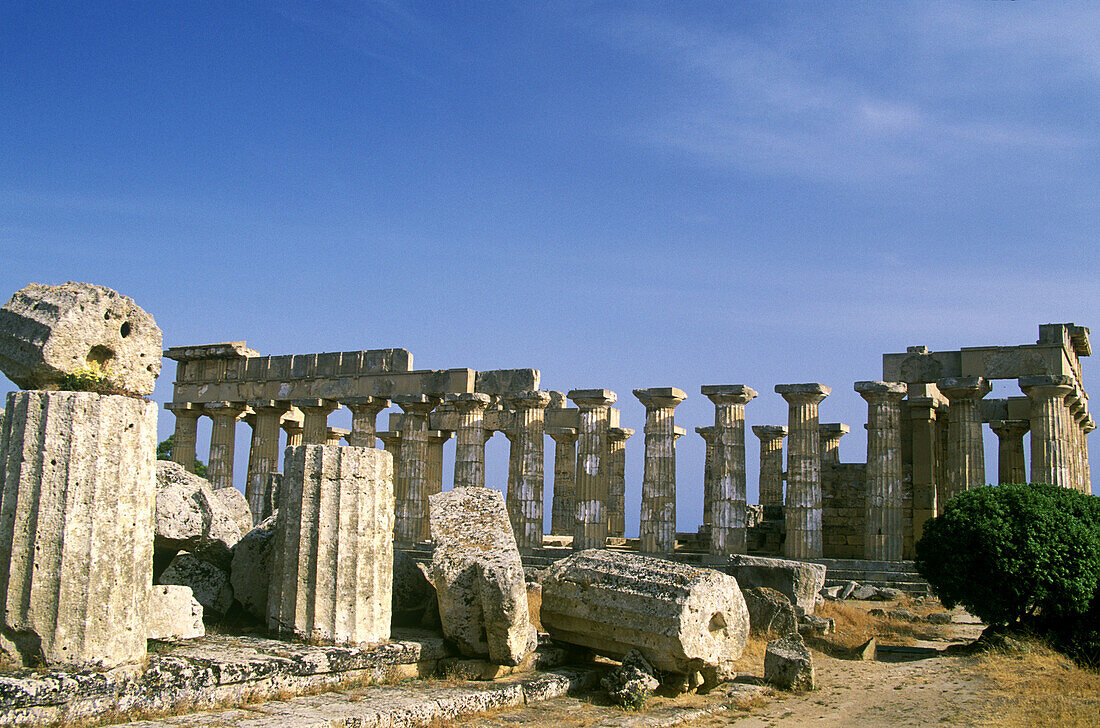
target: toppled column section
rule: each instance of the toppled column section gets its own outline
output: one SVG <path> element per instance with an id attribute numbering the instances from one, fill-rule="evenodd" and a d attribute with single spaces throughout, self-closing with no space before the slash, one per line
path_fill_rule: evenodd
<path id="1" fill-rule="evenodd" d="M 822 558 L 822 518 L 821 457 L 818 406 L 832 391 L 822 383 L 804 383 L 800 384 L 775 385 L 775 389 L 789 404 L 789 422 L 787 498 L 785 511 L 786 531 L 784 554 L 791 559 Z"/>
<path id="2" fill-rule="evenodd" d="M 703 672 L 708 681 L 726 676 L 730 665 L 742 655 L 749 632 L 748 610 L 735 578 L 719 572 L 659 558 L 604 550 L 585 550 L 553 564 L 543 582 L 541 622 L 555 640 L 586 647 L 602 655 L 621 660 L 631 649 L 637 649 L 656 669 L 683 674 Z"/>
<path id="3" fill-rule="evenodd" d="M 868 421 L 867 486 L 864 554 L 868 560 L 902 560 L 903 541 L 902 526 L 902 495 L 901 412 L 900 403 L 907 393 L 907 385 L 901 382 L 859 381 L 853 387 L 868 403 Z"/>
<path id="4" fill-rule="evenodd" d="M 682 390 L 670 387 L 633 390 L 634 394 L 646 408 L 644 472 L 642 486 L 639 551 L 649 553 L 673 553 L 676 543 L 676 490 L 674 409 L 688 396 Z"/>
<path id="5" fill-rule="evenodd" d="M 571 390 L 567 395 L 579 408 L 579 426 L 578 430 L 573 549 L 578 550 L 590 548 L 603 548 L 606 544 L 608 522 L 606 512 L 609 498 L 610 460 L 609 428 L 610 406 L 617 401 L 616 393 L 603 389 Z"/>
<path id="6" fill-rule="evenodd" d="M 462 487 L 431 496 L 429 504 L 431 538 L 435 544 L 431 566 L 424 571 L 437 590 L 440 618 L 444 634 L 467 657 L 486 657 L 498 664 L 517 665 L 537 646 L 537 634 L 530 622 L 524 572 L 502 494 L 496 490 L 478 487 Z"/>
<path id="7" fill-rule="evenodd" d="M 746 385 L 704 385 L 700 391 L 715 404 L 715 449 L 712 469 L 713 487 L 713 509 L 711 523 L 711 554 L 745 553 L 747 549 L 747 481 L 745 458 L 745 405 L 757 396 L 757 392 Z"/>
<path id="8" fill-rule="evenodd" d="M 371 448 L 301 445 L 286 449 L 268 597 L 268 628 L 277 633 L 343 644 L 375 643 L 390 638 L 394 508 L 391 455 Z"/>

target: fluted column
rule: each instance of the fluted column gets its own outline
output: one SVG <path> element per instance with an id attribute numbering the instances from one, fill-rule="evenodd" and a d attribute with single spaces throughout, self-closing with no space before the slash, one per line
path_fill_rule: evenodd
<path id="1" fill-rule="evenodd" d="M 713 466 L 715 447 L 715 430 L 713 426 L 695 427 L 695 432 L 704 439 L 705 449 L 703 483 L 702 524 L 703 528 L 708 534 L 712 519 L 713 499 Z"/>
<path id="2" fill-rule="evenodd" d="M 990 428 L 998 437 L 998 480 L 999 484 L 1020 483 L 1027 483 L 1024 454 L 1023 437 L 1030 428 L 1030 422 L 1026 420 L 995 420 L 988 423 Z"/>
<path id="3" fill-rule="evenodd" d="M 508 404 L 516 410 L 513 426 L 515 434 L 516 472 L 511 485 L 515 485 L 515 493 L 509 492 L 508 496 L 514 503 L 514 510 L 517 520 L 513 525 L 517 543 L 520 548 L 536 548 L 542 546 L 544 529 L 543 519 L 545 410 L 550 401 L 550 393 L 541 391 L 528 391 L 508 398 Z"/>
<path id="4" fill-rule="evenodd" d="M 277 472 L 280 453 L 280 423 L 283 416 L 289 409 L 289 403 L 272 400 L 251 400 L 247 403 L 254 413 L 253 428 L 245 495 L 253 515 L 253 524 L 259 523 L 264 509 L 264 499 L 269 474 Z"/>
<path id="5" fill-rule="evenodd" d="M 1070 411 L 1068 421 L 1073 466 L 1072 475 L 1073 487 L 1085 493 L 1084 487 L 1083 440 L 1083 425 L 1088 417 L 1083 400 L 1079 395 L 1070 402 Z"/>
<path id="6" fill-rule="evenodd" d="M 819 430 L 822 455 L 821 454 L 822 463 L 840 464 L 839 451 L 839 443 L 842 437 L 850 432 L 850 428 L 846 424 L 840 423 L 819 423 Z"/>
<path id="7" fill-rule="evenodd" d="M 194 465 L 196 458 L 196 445 L 198 420 L 204 414 L 201 404 L 186 402 L 171 402 L 164 407 L 175 415 L 175 425 L 171 455 L 172 461 L 181 465 L 190 472 L 194 472 Z"/>
<path id="8" fill-rule="evenodd" d="M 753 432 L 760 440 L 759 504 L 768 507 L 783 507 L 783 442 L 789 432 L 787 426 L 763 425 L 752 427 Z"/>
<path id="9" fill-rule="evenodd" d="M 444 446 L 446 442 L 454 436 L 454 432 L 442 430 L 428 430 L 427 435 L 427 448 L 428 466 L 427 497 L 443 491 L 443 472 Z"/>
<path id="10" fill-rule="evenodd" d="M 1086 420 L 1082 428 L 1082 451 L 1083 473 L 1083 491 L 1087 494 L 1092 494 L 1091 477 L 1089 461 L 1087 436 L 1096 428 L 1096 423 L 1090 415 Z"/>
<path id="11" fill-rule="evenodd" d="M 552 509 L 551 533 L 555 535 L 571 535 L 574 531 L 575 506 L 574 502 L 576 483 L 576 445 L 578 434 L 576 428 L 546 428 L 546 432 L 555 442 L 555 458 Z"/>
<path id="12" fill-rule="evenodd" d="M 676 490 L 674 409 L 688 396 L 682 390 L 672 387 L 636 389 L 632 392 L 646 408 L 644 473 L 642 484 L 639 550 L 645 553 L 673 553 L 676 545 Z"/>
<path id="13" fill-rule="evenodd" d="M 947 500 L 960 493 L 986 484 L 982 423 L 979 401 L 991 390 L 989 382 L 982 377 L 954 377 L 938 380 L 937 386 L 941 393 L 948 398 L 950 405 L 949 412 L 947 477 L 944 490 Z"/>
<path id="14" fill-rule="evenodd" d="M 626 476 L 626 441 L 634 435 L 634 430 L 629 428 L 613 427 L 608 429 L 610 467 L 608 509 L 608 536 L 622 538 L 625 534 L 625 498 Z"/>
<path id="15" fill-rule="evenodd" d="M 330 413 L 340 408 L 340 404 L 333 400 L 315 398 L 294 400 L 293 404 L 303 412 L 303 431 L 302 444 L 326 444 L 328 440 L 328 427 L 327 420 Z"/>
<path id="16" fill-rule="evenodd" d="M 304 430 L 303 423 L 304 418 L 300 410 L 292 406 L 290 412 L 282 420 L 280 424 L 286 436 L 286 447 L 296 446 L 302 444 Z"/>
<path id="17" fill-rule="evenodd" d="M 1072 379 L 1063 375 L 1021 377 L 1018 381 L 1021 388 L 1031 401 L 1031 483 L 1047 483 L 1071 488 L 1069 466 L 1069 445 L 1065 437 L 1065 420 L 1067 416 L 1065 398 L 1073 389 Z"/>
<path id="18" fill-rule="evenodd" d="M 491 399 L 488 395 L 477 393 L 465 393 L 447 396 L 447 401 L 458 410 L 458 421 L 456 439 L 454 477 L 454 487 L 485 487 L 485 451 L 486 433 L 484 429 L 484 413 Z"/>
<path id="19" fill-rule="evenodd" d="M 399 474 L 400 455 L 401 445 L 401 432 L 397 431 L 377 431 L 376 436 L 383 444 L 383 449 L 391 454 L 393 462 L 393 475 L 394 483 L 398 482 Z"/>
<path id="20" fill-rule="evenodd" d="M 233 471 L 235 440 L 235 427 L 237 420 L 247 409 L 244 402 L 222 402 L 204 403 L 205 413 L 212 418 L 212 426 L 207 476 L 212 488 L 217 489 L 233 487 Z"/>
<path id="21" fill-rule="evenodd" d="M 785 511 L 786 533 L 784 552 L 787 558 L 822 558 L 822 523 L 821 456 L 818 406 L 831 392 L 831 388 L 819 383 L 776 385 L 775 389 L 789 404 L 787 475 L 787 487 Z"/>
<path id="22" fill-rule="evenodd" d="M 421 541 L 429 538 L 429 526 L 427 506 L 428 459 L 427 446 L 428 415 L 441 401 L 441 397 L 429 395 L 398 395 L 392 399 L 403 411 L 398 477 L 395 483 L 395 522 L 394 539 L 400 541 Z"/>
<path id="23" fill-rule="evenodd" d="M 350 435 L 350 430 L 330 426 L 326 428 L 326 440 L 324 444 L 331 446 L 337 447 L 341 446 L 341 441 Z"/>
<path id="24" fill-rule="evenodd" d="M 711 520 L 710 553 L 721 555 L 744 553 L 747 549 L 747 483 L 745 449 L 745 405 L 757 396 L 757 392 L 746 385 L 703 385 L 700 391 L 715 404 L 715 447 L 712 471 L 713 484 L 712 489 L 713 503 Z"/>
<path id="25" fill-rule="evenodd" d="M 352 411 L 352 428 L 348 438 L 349 445 L 372 448 L 376 446 L 376 427 L 377 417 L 380 412 L 390 406 L 390 400 L 384 397 L 372 396 L 364 396 L 360 397 L 343 398 L 339 401 Z"/>
<path id="26" fill-rule="evenodd" d="M 866 559 L 897 561 L 903 558 L 901 435 L 901 412 L 900 403 L 907 393 L 907 385 L 901 382 L 859 381 L 853 387 L 868 403 L 868 423 L 867 484 L 864 555 Z"/>
<path id="27" fill-rule="evenodd" d="M 918 397 L 907 400 L 912 436 L 913 527 L 913 538 L 915 542 L 921 538 L 924 524 L 937 515 L 937 480 L 939 456 L 938 452 L 939 444 L 937 436 L 937 401 L 930 397 Z"/>
<path id="28" fill-rule="evenodd" d="M 610 451 L 608 434 L 610 406 L 617 401 L 616 393 L 602 389 L 571 390 L 567 395 L 579 409 L 573 549 L 605 548 L 607 533 L 606 511 L 608 498 L 610 473 Z"/>

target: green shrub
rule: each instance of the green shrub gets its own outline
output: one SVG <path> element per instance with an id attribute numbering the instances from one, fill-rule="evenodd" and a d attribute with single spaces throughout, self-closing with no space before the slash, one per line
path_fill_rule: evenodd
<path id="1" fill-rule="evenodd" d="M 159 442 L 157 448 L 157 460 L 172 461 L 172 450 L 174 446 L 174 435 L 171 435 L 167 438 Z M 199 477 L 205 477 L 207 473 L 207 466 L 196 458 L 193 464 L 192 472 Z"/>

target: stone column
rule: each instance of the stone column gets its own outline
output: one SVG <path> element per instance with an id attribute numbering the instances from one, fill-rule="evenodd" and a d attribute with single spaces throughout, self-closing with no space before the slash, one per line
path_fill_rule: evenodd
<path id="1" fill-rule="evenodd" d="M 334 427 L 326 427 L 326 439 L 324 444 L 331 446 L 337 447 L 341 446 L 341 441 L 350 435 L 350 430 Z"/>
<path id="2" fill-rule="evenodd" d="M 292 404 L 303 412 L 303 444 L 325 444 L 328 440 L 328 430 L 327 417 L 335 410 L 340 408 L 340 404 L 334 400 L 316 398 L 295 400 Z"/>
<path id="3" fill-rule="evenodd" d="M 394 506 L 392 484 L 392 457 L 374 448 L 304 445 L 288 448 L 275 531 L 268 597 L 268 626 L 274 633 L 351 645 L 382 642 L 390 637 Z"/>
<path id="4" fill-rule="evenodd" d="M 646 553 L 673 554 L 676 544 L 676 500 L 675 433 L 674 410 L 688 396 L 682 390 L 672 387 L 636 389 L 632 392 L 646 408 L 644 473 L 642 485 L 639 551 Z"/>
<path id="5" fill-rule="evenodd" d="M 760 440 L 760 462 L 759 495 L 760 505 L 767 507 L 783 507 L 783 441 L 787 436 L 788 430 L 787 426 L 764 425 L 752 427 L 753 431 Z"/>
<path id="6" fill-rule="evenodd" d="M 1087 436 L 1096 428 L 1096 424 L 1091 415 L 1085 422 L 1082 428 L 1082 449 L 1083 471 L 1083 489 L 1086 494 L 1092 494 L 1091 475 L 1089 461 Z"/>
<path id="7" fill-rule="evenodd" d="M 212 418 L 212 426 L 207 476 L 212 488 L 217 489 L 233 487 L 233 471 L 235 440 L 235 427 L 237 420 L 247 409 L 244 402 L 229 402 L 224 401 L 204 403 L 205 413 Z"/>
<path id="8" fill-rule="evenodd" d="M 936 387 L 949 399 L 948 457 L 945 493 L 947 500 L 961 492 L 986 484 L 982 424 L 979 401 L 991 390 L 989 382 L 982 377 L 954 377 L 939 380 Z"/>
<path id="9" fill-rule="evenodd" d="M 1082 399 L 1078 398 L 1072 404 L 1070 411 L 1070 417 L 1068 422 L 1071 435 L 1073 474 L 1072 483 L 1076 489 L 1086 492 L 1084 486 L 1083 445 L 1084 436 L 1082 427 L 1089 416 Z"/>
<path id="10" fill-rule="evenodd" d="M 513 509 L 517 520 L 512 525 L 519 548 L 537 548 L 542 546 L 544 529 L 543 519 L 545 410 L 550 401 L 550 393 L 541 391 L 528 391 L 508 398 L 508 404 L 515 408 L 514 427 L 515 473 L 509 484 L 508 499 L 514 503 Z"/>
<path id="11" fill-rule="evenodd" d="M 196 458 L 196 445 L 198 420 L 204 414 L 201 404 L 186 402 L 171 402 L 164 406 L 175 415 L 175 427 L 171 454 L 172 461 L 181 465 L 190 472 L 194 472 L 194 465 Z"/>
<path id="12" fill-rule="evenodd" d="M 454 432 L 442 430 L 429 430 L 427 434 L 428 474 L 427 495 L 430 496 L 443 491 L 443 470 L 444 448 L 445 443 L 454 436 Z"/>
<path id="13" fill-rule="evenodd" d="M 577 448 L 576 483 L 574 509 L 574 530 L 573 549 L 605 548 L 607 529 L 606 511 L 609 494 L 610 465 L 609 460 L 610 451 L 608 434 L 610 413 L 608 408 L 617 401 L 616 393 L 602 389 L 571 390 L 567 396 L 580 409 Z"/>
<path id="14" fill-rule="evenodd" d="M 784 552 L 788 559 L 822 558 L 822 519 L 821 460 L 818 406 L 831 392 L 831 388 L 819 383 L 775 385 L 775 389 L 789 404 L 789 432 L 787 464 L 787 488 L 785 512 L 786 536 Z"/>
<path id="15" fill-rule="evenodd" d="M 400 454 L 395 485 L 395 521 L 394 540 L 406 542 L 425 540 L 429 538 L 428 504 L 426 495 L 428 478 L 427 436 L 428 415 L 441 401 L 441 397 L 429 395 L 398 395 L 392 399 L 403 411 Z"/>
<path id="16" fill-rule="evenodd" d="M 632 428 L 613 427 L 608 429 L 610 468 L 608 512 L 608 533 L 609 537 L 622 538 L 625 534 L 626 441 L 635 434 Z"/>
<path id="17" fill-rule="evenodd" d="M 269 474 L 277 472 L 279 463 L 280 449 L 280 420 L 289 409 L 289 403 L 272 400 L 250 400 L 248 404 L 255 414 L 245 495 L 253 515 L 253 524 L 257 525 L 264 510 L 264 499 Z"/>
<path id="18" fill-rule="evenodd" d="M 926 522 L 937 515 L 937 476 L 939 457 L 937 452 L 939 445 L 937 434 L 937 402 L 931 397 L 911 397 L 908 401 L 908 413 L 912 435 L 913 525 L 913 541 L 919 540 L 923 533 L 923 527 Z"/>
<path id="19" fill-rule="evenodd" d="M 902 473 L 901 452 L 901 400 L 906 396 L 907 386 L 903 382 L 857 381 L 853 388 L 868 402 L 868 424 L 867 484 L 864 556 L 870 560 L 901 561 L 903 553 Z"/>
<path id="20" fill-rule="evenodd" d="M 378 413 L 390 406 L 390 400 L 384 397 L 372 396 L 341 398 L 340 403 L 349 407 L 352 413 L 352 429 L 348 439 L 349 444 L 353 446 L 372 448 L 376 446 L 376 424 Z"/>
<path id="21" fill-rule="evenodd" d="M 712 488 L 713 502 L 711 525 L 710 553 L 721 555 L 744 553 L 747 549 L 747 480 L 745 460 L 745 405 L 757 396 L 757 392 L 748 386 L 738 384 L 734 385 L 703 385 L 700 391 L 715 404 L 715 449 L 712 470 L 713 484 Z"/>
<path id="22" fill-rule="evenodd" d="M 281 422 L 281 426 L 286 435 L 286 447 L 301 445 L 302 443 L 304 429 L 300 418 L 287 416 Z M 292 407 L 291 412 L 292 414 L 296 412 L 300 415 L 301 412 Z"/>
<path id="23" fill-rule="evenodd" d="M 480 393 L 449 394 L 446 400 L 458 410 L 458 426 L 456 437 L 454 476 L 454 487 L 485 487 L 485 444 L 487 439 L 484 427 L 484 413 L 491 400 L 490 396 Z"/>
<path id="24" fill-rule="evenodd" d="M 576 482 L 576 444 L 578 437 L 576 428 L 546 428 L 546 432 L 555 442 L 555 457 L 551 533 L 555 535 L 571 535 L 574 530 L 575 505 L 574 501 Z"/>
<path id="25" fill-rule="evenodd" d="M 850 432 L 850 428 L 846 425 L 842 423 L 819 423 L 819 431 L 822 455 L 822 463 L 840 464 L 839 451 L 839 443 L 841 438 Z"/>
<path id="26" fill-rule="evenodd" d="M 104 670 L 143 660 L 146 653 L 146 624 L 150 598 L 156 488 L 155 465 L 157 405 L 137 398 L 80 392 L 38 390 L 9 392 L 0 428 L 0 618 L 3 628 L 0 645 L 28 667 Z"/>
<path id="27" fill-rule="evenodd" d="M 1020 483 L 1027 483 L 1024 454 L 1023 437 L 1030 428 L 1030 422 L 1026 420 L 994 420 L 989 422 L 990 428 L 998 437 L 999 446 L 998 451 L 998 480 L 999 484 Z"/>
<path id="28" fill-rule="evenodd" d="M 705 447 L 703 484 L 703 497 L 702 530 L 709 532 L 712 520 L 713 498 L 713 467 L 715 447 L 715 428 L 711 426 L 695 427 L 696 432 L 704 439 Z"/>
<path id="29" fill-rule="evenodd" d="M 395 484 L 398 480 L 399 476 L 399 472 L 401 441 L 401 433 L 398 431 L 378 431 L 376 434 L 377 439 L 383 442 L 383 446 L 385 451 L 390 453 L 393 460 L 393 476 Z"/>
<path id="30" fill-rule="evenodd" d="M 1021 377 L 1018 381 L 1021 388 L 1031 401 L 1031 483 L 1048 483 L 1070 488 L 1069 475 L 1069 443 L 1065 440 L 1066 397 L 1073 389 L 1072 380 L 1067 376 L 1061 375 Z"/>

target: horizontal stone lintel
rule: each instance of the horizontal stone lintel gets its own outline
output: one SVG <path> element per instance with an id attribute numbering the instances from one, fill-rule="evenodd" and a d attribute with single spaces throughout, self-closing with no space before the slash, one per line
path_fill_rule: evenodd
<path id="1" fill-rule="evenodd" d="M 883 379 L 887 381 L 899 381 L 911 383 L 934 383 L 939 379 L 954 377 L 977 376 L 989 379 L 1012 379 L 1032 375 L 1068 375 L 1076 378 L 1073 364 L 1064 346 L 1055 344 L 1028 344 L 1016 346 L 984 347 L 968 347 L 956 351 L 891 353 L 883 355 Z"/>

